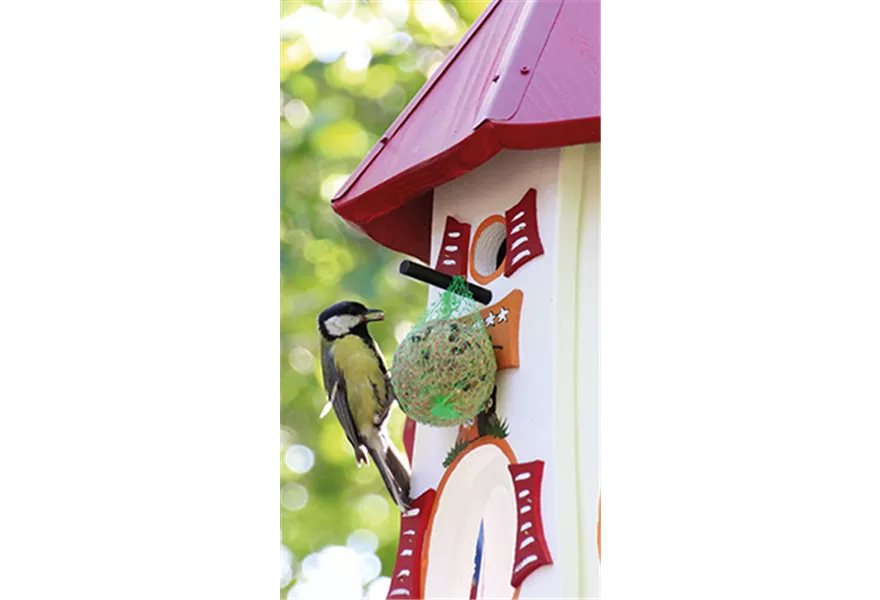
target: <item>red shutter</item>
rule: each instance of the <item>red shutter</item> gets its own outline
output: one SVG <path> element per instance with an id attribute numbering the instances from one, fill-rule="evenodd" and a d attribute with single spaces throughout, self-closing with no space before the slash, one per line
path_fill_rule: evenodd
<path id="1" fill-rule="evenodd" d="M 424 539 L 429 518 L 435 499 L 436 493 L 435 489 L 429 489 L 413 501 L 410 509 L 401 515 L 399 542 L 396 561 L 387 598 L 396 600 L 422 598 L 421 581 L 421 568 Z"/>
<path id="2" fill-rule="evenodd" d="M 462 223 L 450 216 L 447 216 L 443 238 L 439 253 L 435 270 L 453 276 L 466 276 L 467 270 L 469 242 L 471 226 L 467 223 Z"/>
<path id="3" fill-rule="evenodd" d="M 544 565 L 553 564 L 544 534 L 541 511 L 541 486 L 544 462 L 539 459 L 531 462 L 508 465 L 517 497 L 517 521 L 516 544 L 514 562 L 511 578 L 511 586 L 517 588 L 535 570 Z"/>
<path id="4" fill-rule="evenodd" d="M 535 189 L 531 187 L 518 203 L 505 212 L 507 232 L 506 245 L 506 253 L 504 269 L 505 276 L 509 277 L 525 264 L 544 253 L 537 226 L 536 201 L 537 193 Z"/>

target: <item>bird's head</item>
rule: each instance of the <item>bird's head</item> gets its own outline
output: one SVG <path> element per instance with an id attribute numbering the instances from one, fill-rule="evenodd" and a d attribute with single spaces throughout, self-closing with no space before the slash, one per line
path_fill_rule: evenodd
<path id="1" fill-rule="evenodd" d="M 366 324 L 373 321 L 380 321 L 384 319 L 384 313 L 380 310 L 366 308 L 363 304 L 351 301 L 345 301 L 333 305 L 321 312 L 317 320 L 319 330 L 324 339 L 329 341 L 349 334 L 362 326 L 366 332 Z"/>

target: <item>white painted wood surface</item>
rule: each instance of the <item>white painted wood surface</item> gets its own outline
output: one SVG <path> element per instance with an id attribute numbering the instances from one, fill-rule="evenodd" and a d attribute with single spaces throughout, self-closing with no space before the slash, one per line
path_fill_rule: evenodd
<path id="1" fill-rule="evenodd" d="M 520 368 L 498 372 L 498 413 L 511 423 L 508 441 L 519 462 L 544 459 L 543 506 L 544 528 L 554 565 L 539 569 L 524 581 L 518 598 L 598 598 L 599 583 L 595 525 L 599 479 L 598 417 L 599 144 L 593 145 L 535 151 L 503 151 L 479 168 L 435 190 L 431 265 L 437 260 L 447 214 L 472 225 L 472 233 L 489 215 L 503 215 L 531 186 L 537 189 L 538 226 L 545 253 L 508 278 L 503 275 L 487 285 L 496 301 L 515 288 L 524 292 L 520 339 Z M 480 488 L 470 504 L 454 499 L 455 510 L 439 509 L 432 529 L 443 532 L 433 553 L 429 547 L 426 597 L 461 597 L 473 571 L 473 549 L 486 498 L 493 495 L 496 506 L 503 506 L 503 485 L 492 478 L 491 491 Z M 444 473 L 442 463 L 457 434 L 457 429 L 417 426 L 413 462 L 413 496 L 438 485 Z M 505 554 L 497 555 L 497 522 L 487 529 L 487 569 L 507 569 Z M 449 536 L 455 529 L 455 543 L 471 564 L 451 554 Z M 493 597 L 501 597 L 509 591 L 492 583 Z M 454 581 L 439 584 L 441 571 L 446 579 L 454 571 Z M 440 293 L 433 288 L 429 294 L 429 303 Z"/>

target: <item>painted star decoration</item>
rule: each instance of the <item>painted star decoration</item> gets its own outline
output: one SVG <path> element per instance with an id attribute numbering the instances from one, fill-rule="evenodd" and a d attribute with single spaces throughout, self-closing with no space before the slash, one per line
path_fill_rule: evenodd
<path id="1" fill-rule="evenodd" d="M 498 323 L 507 322 L 508 318 L 509 310 L 502 306 L 501 309 L 497 315 L 490 310 L 488 315 L 485 319 L 485 323 L 486 327 L 491 327 Z"/>

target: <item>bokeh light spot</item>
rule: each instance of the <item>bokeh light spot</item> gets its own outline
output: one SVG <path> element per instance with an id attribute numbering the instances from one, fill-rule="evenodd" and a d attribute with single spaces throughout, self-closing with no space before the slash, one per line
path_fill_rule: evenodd
<path id="1" fill-rule="evenodd" d="M 285 104 L 283 111 L 284 115 L 291 127 L 296 129 L 304 127 L 309 121 L 311 117 L 311 113 L 305 103 L 297 99 L 293 99 Z"/>
<path id="2" fill-rule="evenodd" d="M 350 48 L 345 55 L 345 64 L 348 69 L 352 71 L 359 72 L 366 70 L 369 66 L 372 56 L 372 52 L 369 46 L 365 44 L 360 44 Z"/>
<path id="3" fill-rule="evenodd" d="M 403 32 L 395 32 L 391 37 L 388 49 L 388 54 L 395 55 L 401 54 L 409 49 L 413 42 L 412 37 Z"/>
<path id="4" fill-rule="evenodd" d="M 363 585 L 362 576 L 366 568 L 373 568 L 374 564 L 368 566 L 358 554 L 349 548 L 341 546 L 327 546 L 319 552 L 311 554 L 303 561 L 301 577 L 289 592 L 287 597 L 304 600 L 359 599 L 363 597 Z"/>
<path id="5" fill-rule="evenodd" d="M 386 599 L 390 589 L 391 579 L 385 576 L 376 578 L 368 587 L 365 596 L 365 600 L 384 600 Z"/>
<path id="6" fill-rule="evenodd" d="M 414 8 L 416 17 L 431 34 L 432 41 L 439 44 L 445 45 L 449 44 L 455 39 L 457 32 L 457 26 L 455 22 L 441 3 L 437 0 L 421 0 L 415 3 Z"/>
<path id="7" fill-rule="evenodd" d="M 362 584 L 367 584 L 381 574 L 382 565 L 380 559 L 374 554 L 361 554 L 359 558 L 360 560 L 359 564 L 360 578 Z"/>
<path id="8" fill-rule="evenodd" d="M 328 175 L 321 183 L 321 194 L 322 198 L 329 201 L 333 197 L 346 181 L 349 175 L 344 174 L 337 174 Z"/>
<path id="9" fill-rule="evenodd" d="M 375 55 L 389 51 L 394 33 L 394 26 L 389 20 L 383 17 L 378 17 L 368 22 L 365 29 L 365 39 Z"/>
<path id="10" fill-rule="evenodd" d="M 440 66 L 442 63 L 442 61 L 438 61 L 434 63 L 430 65 L 429 65 L 426 71 L 426 77 L 430 78 L 434 73 Z"/>
<path id="11" fill-rule="evenodd" d="M 314 454 L 311 449 L 303 445 L 293 445 L 286 450 L 285 455 L 285 464 L 294 472 L 300 474 L 307 473 L 313 467 L 315 460 Z"/>
<path id="12" fill-rule="evenodd" d="M 282 488 L 281 499 L 284 508 L 291 511 L 298 511 L 305 507 L 308 502 L 309 495 L 307 490 L 303 485 L 296 483 L 288 483 Z"/>
<path id="13" fill-rule="evenodd" d="M 312 373 L 315 362 L 315 358 L 311 351 L 301 346 L 293 347 L 288 356 L 289 363 L 292 368 L 299 373 L 306 375 Z"/>
<path id="14" fill-rule="evenodd" d="M 295 437 L 294 433 L 289 427 L 282 426 L 280 430 L 280 442 L 282 449 L 290 444 L 294 443 Z"/>
<path id="15" fill-rule="evenodd" d="M 287 586 L 292 580 L 295 574 L 296 564 L 296 559 L 291 550 L 281 543 L 281 578 L 280 587 L 283 588 Z"/>
<path id="16" fill-rule="evenodd" d="M 361 529 L 355 531 L 348 536 L 346 543 L 348 547 L 359 553 L 371 554 L 375 552 L 379 544 L 378 536 L 370 530 Z"/>
<path id="17" fill-rule="evenodd" d="M 313 579 L 319 577 L 321 572 L 320 557 L 318 553 L 311 553 L 302 561 L 302 574 L 305 579 Z"/>
<path id="18" fill-rule="evenodd" d="M 406 21 L 409 15 L 409 0 L 381 0 L 381 13 L 396 25 L 399 26 L 403 25 Z"/>
<path id="19" fill-rule="evenodd" d="M 313 597 L 310 587 L 308 583 L 298 583 L 290 588 L 286 596 L 287 600 L 300 600 Z"/>

